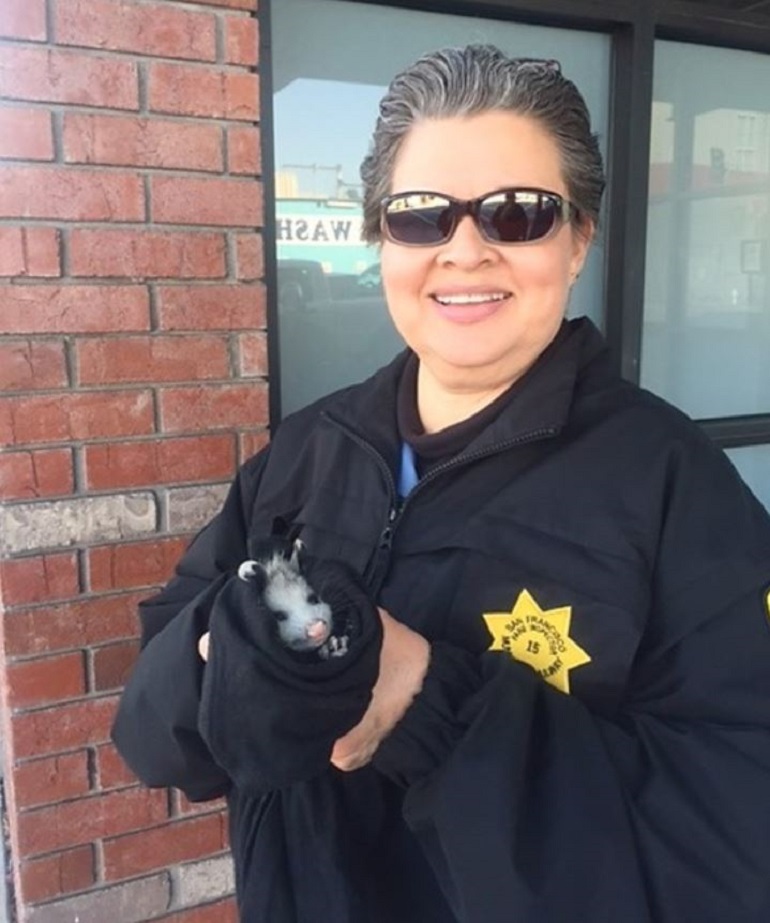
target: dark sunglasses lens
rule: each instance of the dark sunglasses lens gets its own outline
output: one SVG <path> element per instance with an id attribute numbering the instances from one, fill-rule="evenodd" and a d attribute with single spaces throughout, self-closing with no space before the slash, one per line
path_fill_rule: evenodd
<path id="1" fill-rule="evenodd" d="M 453 228 L 453 219 L 451 203 L 439 196 L 405 196 L 390 201 L 385 207 L 384 218 L 388 234 L 394 241 L 411 245 L 434 245 L 447 240 L 451 235 Z"/>
<path id="2" fill-rule="evenodd" d="M 552 196 L 534 192 L 517 191 L 502 193 L 495 193 L 482 201 L 479 211 L 479 218 L 483 231 L 490 240 L 506 243 L 526 242 L 541 239 L 550 233 L 559 218 L 560 210 L 558 201 Z"/>

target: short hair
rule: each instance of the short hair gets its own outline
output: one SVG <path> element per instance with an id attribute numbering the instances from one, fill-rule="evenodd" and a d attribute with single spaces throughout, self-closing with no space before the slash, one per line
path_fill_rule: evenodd
<path id="1" fill-rule="evenodd" d="M 379 113 L 368 154 L 363 160 L 360 171 L 363 184 L 363 237 L 369 244 L 381 241 L 380 203 L 390 192 L 395 161 L 403 141 L 412 127 L 422 120 L 476 115 L 491 111 L 503 111 L 534 118 L 547 130 L 559 149 L 568 197 L 578 210 L 578 226 L 588 219 L 597 226 L 605 178 L 597 134 L 592 133 L 587 106 L 575 83 L 563 76 L 558 61 L 511 58 L 493 45 L 477 45 L 439 50 L 425 55 L 394 78 L 380 104 Z"/>

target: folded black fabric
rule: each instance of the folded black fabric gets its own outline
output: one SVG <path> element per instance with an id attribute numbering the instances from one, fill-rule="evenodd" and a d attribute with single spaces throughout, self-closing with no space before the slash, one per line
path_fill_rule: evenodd
<path id="1" fill-rule="evenodd" d="M 373 758 L 373 767 L 399 786 L 408 787 L 429 774 L 447 759 L 467 728 L 468 722 L 464 706 L 482 686 L 482 675 L 478 657 L 465 650 L 446 642 L 433 642 L 431 649 L 431 660 L 421 689 L 396 727 L 381 743 Z"/>
<path id="2" fill-rule="evenodd" d="M 359 722 L 367 708 L 378 673 L 382 634 L 381 619 L 354 572 L 341 562 L 307 560 L 303 566 L 305 577 L 317 594 L 332 607 L 334 625 L 343 627 L 348 638 L 346 654 L 327 658 L 291 651 L 279 639 L 274 615 L 262 602 L 257 583 L 232 577 L 218 594 L 211 616 L 209 658 L 204 671 L 198 729 L 219 764 L 241 790 L 261 793 L 312 778 L 328 767 L 333 743 Z"/>

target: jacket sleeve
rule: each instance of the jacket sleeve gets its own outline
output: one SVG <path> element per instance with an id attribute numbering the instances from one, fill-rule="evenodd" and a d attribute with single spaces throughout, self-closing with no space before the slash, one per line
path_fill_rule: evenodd
<path id="1" fill-rule="evenodd" d="M 770 599 L 770 522 L 724 458 L 709 454 L 707 462 L 673 470 L 659 536 L 648 624 L 621 711 L 611 716 L 594 714 L 584 703 L 547 685 L 534 671 L 502 652 L 473 656 L 448 645 L 437 643 L 423 689 L 397 728 L 375 754 L 375 767 L 406 788 L 404 812 L 460 922 L 579 923 L 725 923 L 765 923 L 770 917 Z"/>
<path id="2" fill-rule="evenodd" d="M 230 785 L 227 774 L 216 764 L 198 731 L 198 716 L 204 664 L 198 653 L 198 639 L 206 632 L 217 597 L 247 555 L 247 536 L 250 511 L 268 455 L 267 448 L 242 468 L 231 487 L 221 512 L 196 536 L 176 569 L 176 575 L 159 594 L 140 605 L 141 631 L 141 653 L 122 695 L 112 730 L 113 742 L 132 771 L 148 786 L 173 786 L 182 789 L 192 801 L 211 799 L 225 793 Z"/>

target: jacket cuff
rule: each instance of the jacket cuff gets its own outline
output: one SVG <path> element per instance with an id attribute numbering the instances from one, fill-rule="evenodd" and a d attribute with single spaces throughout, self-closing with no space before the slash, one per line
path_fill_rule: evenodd
<path id="1" fill-rule="evenodd" d="M 436 642 L 431 647 L 431 658 L 422 688 L 399 723 L 380 745 L 373 759 L 373 765 L 377 770 L 400 786 L 407 787 L 429 774 L 446 760 L 465 731 L 468 724 L 457 717 L 465 701 L 481 688 L 482 679 L 478 657 L 467 651 L 445 642 Z"/>

